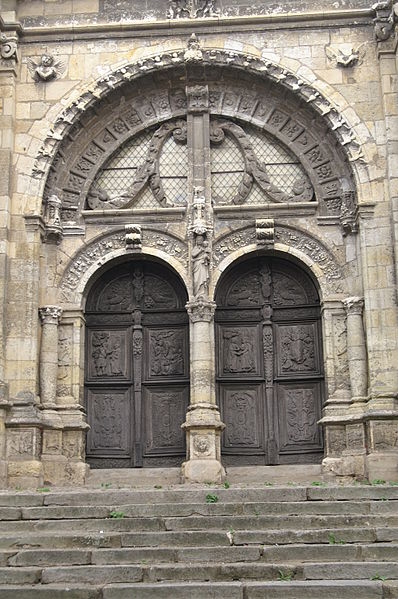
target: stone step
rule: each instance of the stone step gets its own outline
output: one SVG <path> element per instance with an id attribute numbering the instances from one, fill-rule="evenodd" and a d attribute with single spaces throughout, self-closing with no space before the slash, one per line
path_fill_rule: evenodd
<path id="1" fill-rule="evenodd" d="M 292 579 L 304 580 L 371 579 L 375 576 L 391 579 L 398 579 L 398 564 L 394 562 L 354 562 L 346 564 L 338 562 L 322 563 L 310 563 L 303 565 L 296 563 L 283 564 L 250 563 L 221 563 L 217 560 L 213 563 L 142 565 L 113 565 L 66 567 L 51 567 L 43 569 L 41 576 L 42 584 L 61 583 L 78 583 L 100 585 L 113 583 L 179 581 L 210 581 L 214 582 L 240 580 L 278 580 L 282 573 Z M 34 577 L 34 569 L 8 568 L 0 569 L 0 583 L 25 584 L 35 581 L 29 579 L 28 575 Z M 18 581 L 24 580 L 20 574 L 26 570 L 26 581 Z M 8 569 L 8 581 L 5 573 Z M 14 581 L 14 572 L 18 579 Z"/>
<path id="2" fill-rule="evenodd" d="M 68 531 L 77 534 L 92 532 L 97 533 L 101 530 L 105 532 L 160 531 L 185 530 L 200 530 L 207 529 L 227 531 L 231 528 L 235 530 L 258 530 L 292 528 L 299 530 L 329 528 L 374 527 L 398 527 L 398 515 L 388 515 L 343 516 L 333 515 L 321 515 L 247 516 L 228 515 L 228 516 L 209 515 L 205 518 L 201 516 L 190 516 L 173 518 L 149 517 L 145 518 L 126 517 L 95 519 L 33 520 L 20 520 L 13 522 L 12 529 L 14 533 L 48 533 L 56 531 Z M 3 532 L 9 533 L 11 523 L 7 522 L 0 522 L 0 537 Z"/>
<path id="3" fill-rule="evenodd" d="M 228 582 L 208 583 L 204 582 L 111 584 L 105 585 L 102 589 L 94 588 L 90 585 L 77 584 L 58 584 L 15 586 L 17 585 L 0 586 L 0 599 L 155 599 L 226 599 L 280 599 L 307 599 L 311 596 L 315 599 L 377 599 L 383 598 L 383 583 L 375 581 L 327 580 L 329 581 L 296 581 L 238 582 Z"/>
<path id="4" fill-rule="evenodd" d="M 227 489 L 222 486 L 189 486 L 179 485 L 168 489 L 141 489 L 119 490 L 106 489 L 50 492 L 36 493 L 14 493 L 0 492 L 0 507 L 12 507 L 69 506 L 108 506 L 134 504 L 190 504 L 195 503 L 206 504 L 206 495 L 211 494 L 216 495 L 220 503 L 273 502 L 331 501 L 398 500 L 398 487 L 385 485 L 377 486 L 328 486 L 322 487 L 314 486 L 302 487 L 280 486 L 270 487 L 266 486 L 234 487 Z"/>
<path id="5" fill-rule="evenodd" d="M 173 503 L 155 504 L 125 504 L 97 506 L 78 505 L 74 506 L 51 506 L 10 508 L 0 508 L 0 520 L 17 520 L 22 518 L 26 520 L 51 519 L 93 519 L 107 518 L 112 510 L 116 509 L 131 517 L 171 517 L 200 515 L 204 516 L 215 515 L 249 515 L 253 516 L 277 514 L 304 515 L 340 515 L 342 511 L 341 503 L 334 501 L 303 501 L 301 502 L 254 502 L 198 503 L 177 504 Z M 394 515 L 398 514 L 398 500 L 388 501 L 344 501 L 344 515 L 390 514 Z M 4 509 L 4 517 L 1 515 Z M 9 526 L 6 522 L 3 526 Z"/>
<path id="6" fill-rule="evenodd" d="M 389 543 L 375 543 L 377 544 L 316 545 L 306 544 L 274 546 L 250 545 L 242 546 L 184 547 L 180 548 L 170 547 L 155 548 L 149 547 L 81 550 L 53 549 L 29 549 L 11 552 L 0 552 L 0 564 L 21 567 L 37 566 L 94 565 L 145 564 L 166 562 L 171 563 L 202 562 L 204 554 L 211 563 L 218 561 L 223 563 L 240 562 L 252 562 L 263 561 L 269 563 L 281 563 L 296 562 L 299 555 L 301 563 L 320 561 L 325 562 L 376 561 L 381 562 L 394 560 L 398 563 L 398 545 Z"/>
<path id="7" fill-rule="evenodd" d="M 51 547 L 56 548 L 101 548 L 174 546 L 212 546 L 216 545 L 225 546 L 230 544 L 230 531 L 206 530 L 208 531 L 159 531 L 155 532 L 109 533 L 94 532 L 90 533 L 64 533 L 60 535 L 48 533 L 19 535 L 0 535 L 0 549 L 30 549 Z M 339 544 L 360 542 L 365 543 L 393 541 L 398 541 L 398 528 L 379 527 L 375 528 L 335 528 L 330 528 L 307 530 L 297 530 L 293 529 L 254 531 L 241 530 L 233 532 L 233 544 L 237 545 L 256 544 L 266 545 L 308 543 Z"/>

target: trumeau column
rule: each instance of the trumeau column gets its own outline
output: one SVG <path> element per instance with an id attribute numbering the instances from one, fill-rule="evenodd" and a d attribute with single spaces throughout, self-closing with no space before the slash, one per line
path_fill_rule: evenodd
<path id="1" fill-rule="evenodd" d="M 184 427 L 187 432 L 187 461 L 182 465 L 183 480 L 191 482 L 221 482 L 225 474 L 220 459 L 220 435 L 224 426 L 221 422 L 215 396 L 214 315 L 216 306 L 214 302 L 210 301 L 209 294 L 212 230 L 212 209 L 211 205 L 208 88 L 204 85 L 193 85 L 186 88 L 188 105 L 187 118 L 188 146 L 189 155 L 192 166 L 188 185 L 191 201 L 188 209 L 191 216 L 188 234 L 190 242 L 190 300 L 187 305 L 190 322 L 190 349 L 191 399 Z"/>

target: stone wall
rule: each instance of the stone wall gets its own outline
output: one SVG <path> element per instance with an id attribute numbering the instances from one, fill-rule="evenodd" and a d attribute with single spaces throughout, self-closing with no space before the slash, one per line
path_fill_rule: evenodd
<path id="1" fill-rule="evenodd" d="M 325 467 L 338 476 L 398 479 L 396 253 L 397 249 L 397 136 L 398 127 L 396 43 L 393 8 L 373 7 L 364 0 L 334 3 L 305 0 L 284 3 L 210 2 L 213 12 L 165 19 L 174 3 L 156 1 L 110 2 L 106 0 L 22 1 L 4 0 L 2 8 L 1 111 L 1 164 L 6 175 L 1 182 L 0 239 L 0 329 L 2 333 L 0 348 L 0 478 L 4 485 L 83 482 L 85 476 L 83 386 L 84 358 L 84 300 L 90 280 L 101 266 L 126 253 L 125 224 L 142 225 L 142 252 L 170 262 L 188 286 L 191 301 L 195 301 L 190 260 L 193 241 L 187 234 L 194 203 L 189 204 L 187 213 L 170 208 L 144 213 L 86 214 L 68 225 L 57 220 L 66 206 L 49 205 L 48 198 L 64 189 L 57 178 L 67 177 L 76 155 L 82 162 L 87 144 L 109 120 L 110 115 L 124 112 L 120 99 L 150 98 L 155 115 L 140 119 L 142 127 L 165 120 L 153 99 L 161 88 L 170 89 L 192 69 L 197 79 L 215 89 L 218 74 L 228 89 L 245 89 L 256 102 L 268 93 L 286 103 L 327 148 L 339 179 L 339 209 L 329 210 L 321 195 L 326 185 L 316 177 L 305 155 L 291 142 L 312 179 L 319 205 L 270 204 L 265 208 L 237 206 L 212 209 L 206 164 L 201 175 L 188 180 L 189 194 L 203 184 L 212 232 L 213 263 L 206 302 L 212 302 L 219 277 L 237 259 L 259 249 L 255 221 L 265 217 L 274 221 L 274 237 L 270 249 L 302 261 L 318 282 L 322 303 L 325 370 L 327 394 L 323 420 L 326 433 Z M 220 425 L 212 385 L 209 381 L 207 408 L 186 423 L 194 432 L 204 427 L 214 443 L 212 477 L 222 476 L 217 466 Z M 212 349 L 211 303 L 197 323 L 192 322 L 191 343 L 198 339 Z M 255 113 L 244 114 L 242 94 L 234 109 L 224 105 L 210 112 L 256 123 Z M 259 124 L 286 142 L 283 129 L 266 117 Z M 204 368 L 214 377 L 212 360 Z M 196 32 L 198 42 L 190 45 L 191 32 Z M 43 54 L 52 57 L 48 63 L 42 61 Z"/>

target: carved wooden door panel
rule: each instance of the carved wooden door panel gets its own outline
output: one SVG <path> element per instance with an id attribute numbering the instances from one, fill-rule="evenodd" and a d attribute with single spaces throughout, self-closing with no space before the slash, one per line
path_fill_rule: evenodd
<path id="1" fill-rule="evenodd" d="M 222 418 L 226 426 L 223 436 L 222 450 L 224 463 L 237 465 L 316 462 L 322 458 L 322 434 L 318 421 L 321 417 L 323 386 L 323 366 L 321 341 L 319 297 L 313 283 L 305 272 L 284 260 L 262 257 L 245 262 L 231 270 L 222 282 L 217 296 L 216 327 L 216 358 L 218 399 Z"/>
<path id="2" fill-rule="evenodd" d="M 189 401 L 189 352 L 187 315 L 184 306 L 187 300 L 185 291 L 177 278 L 165 268 L 153 263 L 141 261 L 122 265 L 104 275 L 94 286 L 87 301 L 86 318 L 86 348 L 85 391 L 88 422 L 91 428 L 87 436 L 87 458 L 92 467 L 105 468 L 140 466 L 179 465 L 185 457 L 185 437 L 181 428 Z"/>

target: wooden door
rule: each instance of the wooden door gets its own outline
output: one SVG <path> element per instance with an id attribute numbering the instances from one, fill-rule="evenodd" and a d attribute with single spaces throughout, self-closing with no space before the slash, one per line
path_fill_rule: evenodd
<path id="1" fill-rule="evenodd" d="M 179 280 L 169 270 L 154 263 L 133 261 L 122 265 L 105 274 L 94 286 L 87 301 L 86 318 L 86 344 L 85 389 L 87 415 L 90 428 L 87 437 L 87 460 L 93 468 L 108 468 L 179 465 L 185 457 L 185 436 L 181 428 L 189 401 L 189 361 L 188 322 L 185 308 L 186 294 Z"/>
<path id="2" fill-rule="evenodd" d="M 321 417 L 323 389 L 323 365 L 321 339 L 319 298 L 315 287 L 308 275 L 295 265 L 280 259 L 263 257 L 244 262 L 229 271 L 222 281 L 217 295 L 216 328 L 216 358 L 218 401 L 225 428 L 222 445 L 223 461 L 226 465 L 308 463 L 321 461 L 323 453 L 322 431 L 317 423 Z"/>

